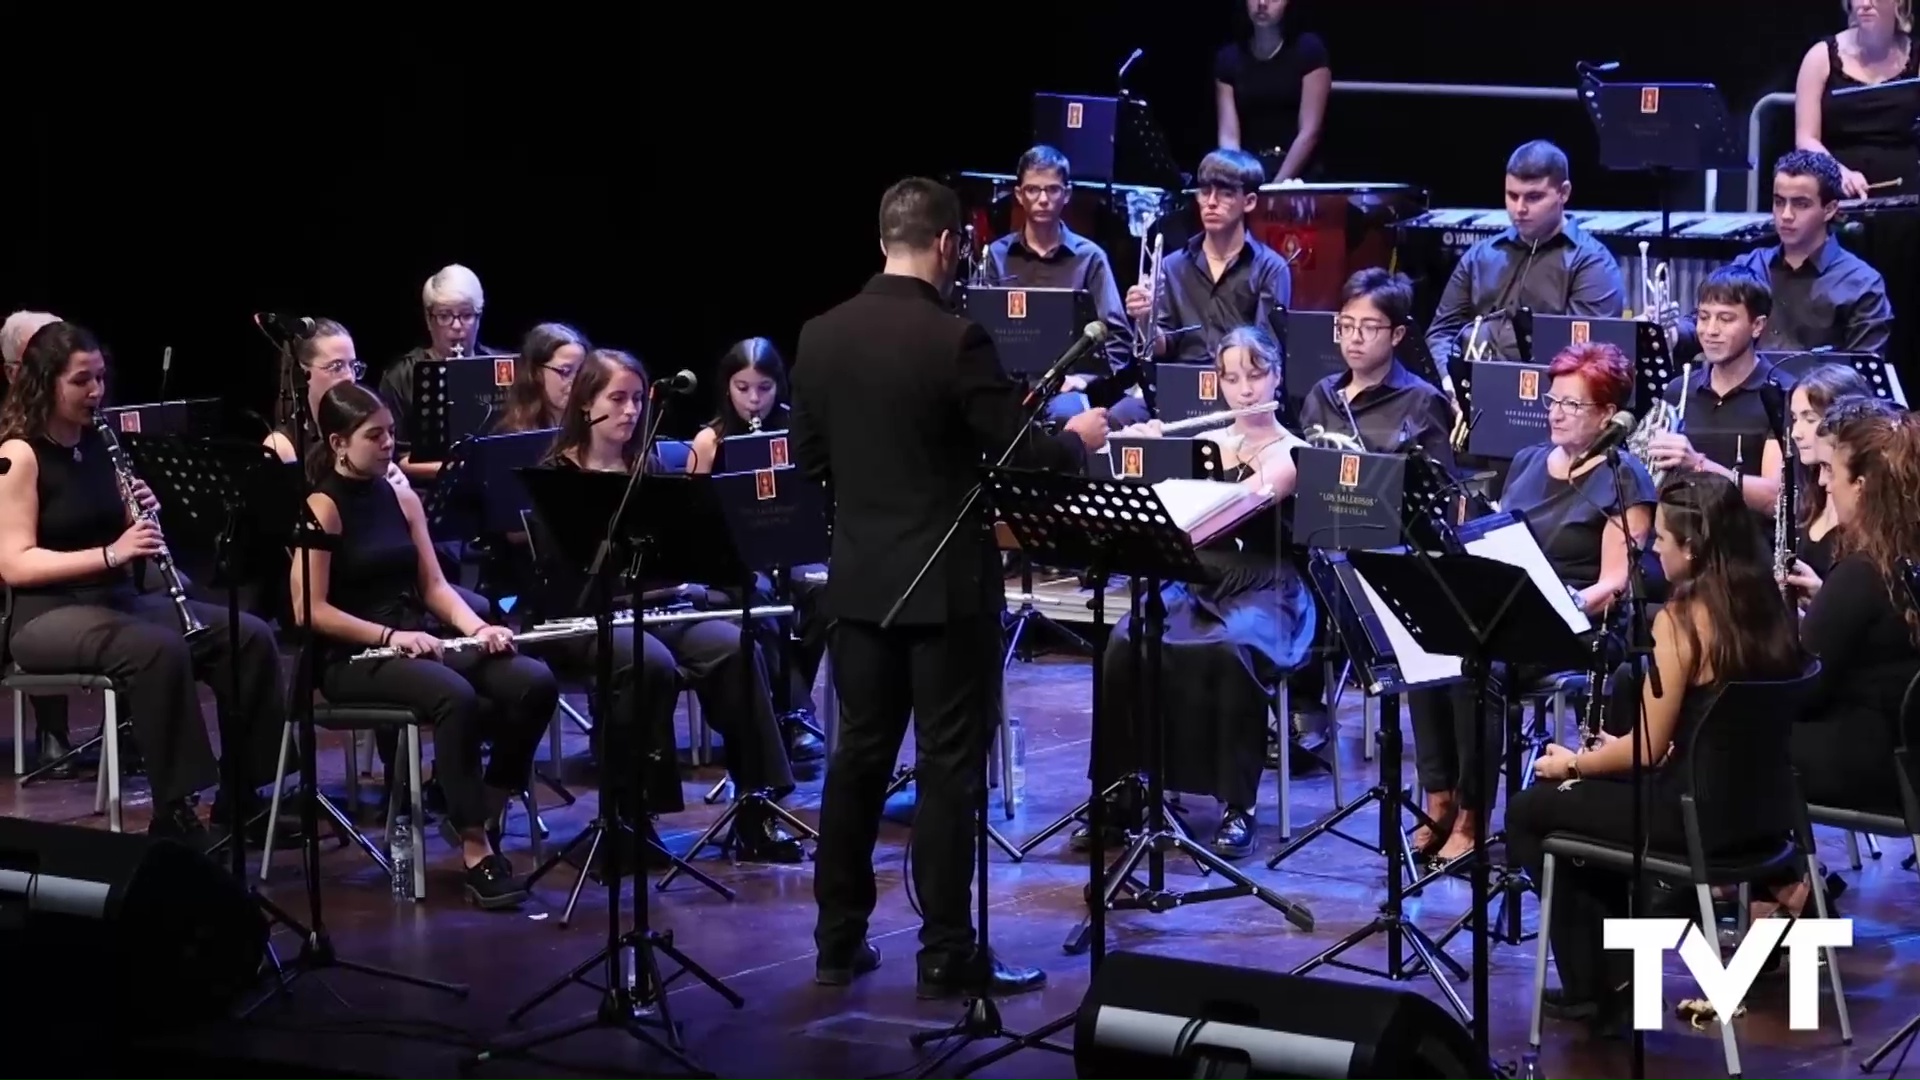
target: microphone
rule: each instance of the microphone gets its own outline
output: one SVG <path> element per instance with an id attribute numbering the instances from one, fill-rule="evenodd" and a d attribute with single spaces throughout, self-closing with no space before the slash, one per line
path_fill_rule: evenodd
<path id="1" fill-rule="evenodd" d="M 1610 417 L 1601 433 L 1592 444 L 1571 462 L 1570 471 L 1578 468 L 1594 458 L 1603 456 L 1622 444 L 1631 436 L 1637 426 L 1637 418 L 1630 412 L 1621 409 Z"/>
<path id="2" fill-rule="evenodd" d="M 1022 401 L 1022 408 L 1031 407 L 1042 392 L 1051 393 L 1053 388 L 1058 386 L 1071 369 L 1106 338 L 1108 331 L 1104 323 L 1097 320 L 1086 324 L 1080 335 L 1050 367 Z"/>
<path id="3" fill-rule="evenodd" d="M 1135 48 L 1120 66 L 1116 75 L 1116 83 L 1123 83 L 1128 71 L 1134 63 L 1144 55 L 1144 48 Z"/>
<path id="4" fill-rule="evenodd" d="M 277 333 L 289 340 L 304 340 L 314 336 L 316 325 L 312 318 L 284 315 L 268 312 L 261 312 L 252 317 L 259 328 L 271 334 Z"/>
<path id="5" fill-rule="evenodd" d="M 698 387 L 697 377 L 690 370 L 681 370 L 673 375 L 655 382 L 652 387 L 655 397 L 666 394 L 687 395 L 693 393 Z"/>

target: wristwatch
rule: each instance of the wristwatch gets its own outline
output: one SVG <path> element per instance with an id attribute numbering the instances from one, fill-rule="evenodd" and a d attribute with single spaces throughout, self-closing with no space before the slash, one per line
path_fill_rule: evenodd
<path id="1" fill-rule="evenodd" d="M 119 567 L 121 560 L 109 545 L 102 548 L 105 561 L 109 569 L 114 569 Z"/>

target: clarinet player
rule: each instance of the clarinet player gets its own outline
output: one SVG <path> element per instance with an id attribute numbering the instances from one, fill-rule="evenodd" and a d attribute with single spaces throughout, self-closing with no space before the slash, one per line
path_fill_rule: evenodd
<path id="1" fill-rule="evenodd" d="M 92 421 L 105 393 L 106 365 L 94 335 L 72 323 L 54 322 L 39 329 L 29 340 L 0 421 L 0 575 L 12 588 L 11 656 L 23 671 L 96 673 L 113 677 L 139 705 L 130 718 L 146 762 L 154 810 L 148 833 L 206 847 L 211 837 L 196 811 L 199 795 L 219 782 L 217 764 L 200 710 L 196 679 L 206 681 L 244 749 L 242 806 L 216 801 L 211 816 L 216 827 L 244 823 L 250 842 L 264 837 L 266 802 L 257 791 L 273 779 L 279 731 L 286 715 L 274 638 L 260 618 L 242 614 L 237 655 L 231 652 L 226 609 L 186 600 L 183 608 L 209 629 L 188 644 L 175 603 L 163 594 L 142 595 L 134 590 L 130 562 L 166 552 L 159 525 L 132 513 L 107 445 Z M 127 495 L 145 514 L 158 518 L 158 502 L 145 484 L 133 477 Z M 239 666 L 239 701 L 231 700 L 230 664 Z"/>

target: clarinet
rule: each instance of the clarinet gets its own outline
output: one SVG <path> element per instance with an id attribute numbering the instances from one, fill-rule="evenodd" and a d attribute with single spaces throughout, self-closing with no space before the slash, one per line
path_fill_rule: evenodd
<path id="1" fill-rule="evenodd" d="M 157 519 L 143 508 L 135 496 L 133 486 L 136 476 L 108 418 L 104 413 L 95 411 L 93 421 L 106 446 L 116 473 L 117 485 L 127 512 L 134 521 L 152 521 L 158 525 Z M 167 595 L 174 607 L 185 639 L 192 641 L 208 629 L 191 610 L 178 573 L 169 553 L 164 549 L 152 558 L 165 586 Z"/>

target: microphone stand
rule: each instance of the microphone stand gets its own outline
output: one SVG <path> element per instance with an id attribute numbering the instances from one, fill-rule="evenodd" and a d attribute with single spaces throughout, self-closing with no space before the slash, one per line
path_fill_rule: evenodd
<path id="1" fill-rule="evenodd" d="M 965 1002 L 963 1017 L 949 1028 L 915 1035 L 910 1040 L 915 1047 L 956 1037 L 956 1041 L 928 1062 L 919 1076 L 928 1077 L 969 1044 L 982 1039 L 1011 1039 L 1014 1045 L 1071 1052 L 1044 1041 L 1047 1031 L 1024 1035 L 1005 1029 L 998 1007 L 983 990 Z M 1030 438 L 1037 422 L 1083 349 L 1072 348 L 1041 377 L 1022 404 L 1029 409 L 1018 431 L 993 462 L 994 469 L 1006 467 L 1023 440 Z M 976 811 L 976 918 L 980 959 L 990 956 L 988 883 L 989 803 L 988 785 L 982 780 Z M 982 479 L 970 490 L 942 538 L 880 623 L 881 630 L 890 629 L 908 602 L 974 510 L 986 488 Z M 1091 817 L 1096 838 L 1102 822 L 1097 800 Z M 958 1073 L 964 1077 L 987 1062 L 983 1059 Z M 1094 858 L 1102 857 L 1096 844 Z"/>
<path id="2" fill-rule="evenodd" d="M 1616 503 L 1622 510 L 1620 522 L 1628 554 L 1628 588 L 1626 596 L 1628 636 L 1625 652 L 1634 688 L 1649 687 L 1656 699 L 1665 695 L 1657 665 L 1651 661 L 1653 646 L 1646 610 L 1647 591 L 1643 561 L 1643 548 L 1626 525 L 1625 511 L 1630 502 L 1621 446 L 1617 443 L 1607 451 L 1607 462 L 1612 474 Z M 1640 905 L 1640 893 L 1648 842 L 1648 820 L 1643 804 L 1645 757 L 1648 747 L 1641 714 L 1640 693 L 1631 693 L 1624 707 L 1631 722 L 1632 756 L 1630 760 L 1631 808 L 1630 831 L 1633 838 L 1633 855 L 1627 917 L 1637 917 Z M 1632 1077 L 1639 1080 L 1645 1077 L 1645 1033 L 1636 1026 L 1632 1038 Z M 1604 693 L 1604 684 L 1588 688 L 1591 694 Z"/>

